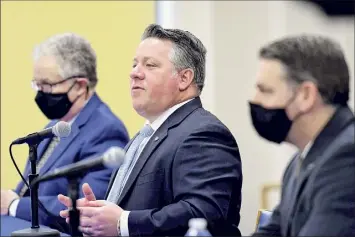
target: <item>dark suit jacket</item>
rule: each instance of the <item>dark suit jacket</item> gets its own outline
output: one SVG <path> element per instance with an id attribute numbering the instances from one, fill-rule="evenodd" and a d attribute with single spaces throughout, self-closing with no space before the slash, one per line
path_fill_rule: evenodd
<path id="1" fill-rule="evenodd" d="M 303 162 L 300 173 L 297 178 L 295 172 L 297 163 L 294 157 L 284 174 L 281 201 L 274 211 L 271 219 L 268 225 L 264 226 L 256 235 L 295 236 L 355 236 L 355 145 L 354 138 L 355 124 L 354 115 L 348 107 L 340 107 L 315 140 L 309 152 Z"/>
<path id="2" fill-rule="evenodd" d="M 99 98 L 95 93 L 80 113 L 71 126 L 71 134 L 66 138 L 61 138 L 60 142 L 54 150 L 52 154 L 43 166 L 39 173 L 40 176 L 57 168 L 79 161 L 97 156 L 103 153 L 112 146 L 118 146 L 123 148 L 129 141 L 128 134 L 124 125 Z M 39 208 L 39 220 L 40 224 L 51 226 L 54 222 L 63 221 L 59 216 L 59 211 L 67 208 L 59 202 L 57 198 L 57 194 L 66 194 L 68 190 L 68 182 L 66 178 L 60 178 L 44 182 L 39 184 L 38 196 L 40 200 L 49 212 L 58 217 L 58 220 L 54 220 Z M 86 182 L 90 184 L 97 198 L 103 198 L 107 189 L 112 172 L 111 168 L 86 174 L 81 181 L 81 185 Z M 28 190 L 20 200 L 16 212 L 16 217 L 27 220 L 31 220 L 31 209 L 29 192 Z M 46 139 L 40 143 L 38 150 L 38 157 L 42 156 L 50 140 Z M 24 173 L 24 177 L 27 178 L 30 171 L 30 166 L 28 160 Z M 18 194 L 24 184 L 22 180 L 15 189 Z M 46 127 L 52 126 L 59 121 L 55 120 L 50 122 Z M 62 227 L 66 228 L 65 220 Z M 82 197 L 82 193 L 80 190 L 80 196 Z M 52 227 L 58 228 L 56 225 Z"/>
<path id="3" fill-rule="evenodd" d="M 240 235 L 238 228 L 240 217 L 239 213 L 241 202 L 242 175 L 240 155 L 236 141 L 230 131 L 213 115 L 202 108 L 200 98 L 196 98 L 178 109 L 169 117 L 153 135 L 142 152 L 125 186 L 117 204 L 125 210 L 131 211 L 128 220 L 129 236 L 147 235 L 154 236 L 164 235 L 177 236 L 183 236 L 188 228 L 189 218 L 200 217 L 207 219 L 210 232 L 214 235 L 231 235 L 236 236 Z M 114 174 L 110 184 L 110 188 L 115 176 Z"/>

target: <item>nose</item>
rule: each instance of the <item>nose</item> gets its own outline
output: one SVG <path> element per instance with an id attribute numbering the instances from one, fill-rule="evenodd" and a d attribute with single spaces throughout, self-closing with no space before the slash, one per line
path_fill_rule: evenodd
<path id="1" fill-rule="evenodd" d="M 258 104 L 261 104 L 262 102 L 262 97 L 257 89 L 253 94 L 250 99 L 250 102 Z"/>
<path id="2" fill-rule="evenodd" d="M 130 77 L 131 79 L 135 79 L 138 80 L 136 79 L 143 80 L 144 78 L 144 74 L 143 72 L 138 65 L 134 67 L 133 66 L 132 72 L 131 70 Z"/>

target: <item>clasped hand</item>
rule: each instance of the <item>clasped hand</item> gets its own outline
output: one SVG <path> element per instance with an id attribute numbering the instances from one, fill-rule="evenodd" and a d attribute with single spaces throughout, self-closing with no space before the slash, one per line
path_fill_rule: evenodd
<path id="1" fill-rule="evenodd" d="M 79 230 L 86 236 L 119 236 L 118 229 L 119 221 L 121 214 L 123 210 L 117 205 L 113 203 L 109 202 L 105 200 L 97 200 L 90 186 L 86 182 L 82 187 L 84 198 L 77 200 L 77 208 L 80 212 L 80 223 Z M 67 210 L 72 207 L 71 199 L 68 197 L 60 194 L 57 199 L 68 208 L 68 209 L 60 212 L 60 216 L 63 218 L 66 218 L 66 222 L 69 223 L 69 210 Z"/>

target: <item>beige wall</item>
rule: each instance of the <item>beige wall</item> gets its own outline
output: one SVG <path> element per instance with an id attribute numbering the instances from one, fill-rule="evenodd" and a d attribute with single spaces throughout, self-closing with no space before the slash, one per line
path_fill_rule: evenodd
<path id="1" fill-rule="evenodd" d="M 250 234 L 254 229 L 257 210 L 260 208 L 261 190 L 262 185 L 268 182 L 279 182 L 284 169 L 295 149 L 287 145 L 278 146 L 260 139 L 254 130 L 250 121 L 247 100 L 252 96 L 257 64 L 257 54 L 259 47 L 270 40 L 286 35 L 298 33 L 321 33 L 332 37 L 339 41 L 344 48 L 351 71 L 351 75 L 354 75 L 354 18 L 333 20 L 328 18 L 312 5 L 288 1 L 224 1 L 220 2 L 204 1 L 170 1 L 158 3 L 157 14 L 158 23 L 166 27 L 176 27 L 185 29 L 194 33 L 202 39 L 208 49 L 206 87 L 203 93 L 202 99 L 206 108 L 213 112 L 231 129 L 239 144 L 242 157 L 244 177 L 241 218 L 240 228 L 244 236 Z M 279 194 L 270 194 L 272 207 L 279 200 Z M 354 91 L 352 91 L 350 105 L 354 108 Z M 354 76 L 350 88 L 354 88 Z"/>
<path id="2" fill-rule="evenodd" d="M 154 3 L 149 1 L 108 1 L 104 2 L 94 1 L 1 1 L 1 188 L 14 188 L 20 179 L 11 161 L 8 148 L 11 142 L 17 138 L 42 129 L 48 121 L 38 108 L 34 101 L 35 93 L 31 88 L 30 82 L 32 78 L 32 53 L 33 47 L 51 35 L 66 32 L 75 32 L 87 38 L 92 44 L 97 53 L 98 73 L 99 80 L 97 90 L 100 96 L 125 123 L 131 136 L 141 127 L 144 121 L 132 108 L 129 87 L 129 73 L 131 69 L 131 62 L 142 33 L 146 26 L 154 21 Z M 28 149 L 27 145 L 13 146 L 13 152 L 16 162 L 22 172 L 28 155 Z"/>

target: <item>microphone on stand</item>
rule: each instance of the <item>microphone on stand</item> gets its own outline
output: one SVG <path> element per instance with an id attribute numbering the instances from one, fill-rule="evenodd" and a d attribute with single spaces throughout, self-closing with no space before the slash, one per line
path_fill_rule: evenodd
<path id="1" fill-rule="evenodd" d="M 51 172 L 42 176 L 40 176 L 33 181 L 32 185 L 37 185 L 38 183 L 58 178 L 63 177 L 73 177 L 71 176 L 80 177 L 84 173 L 92 172 L 100 170 L 107 168 L 114 169 L 119 168 L 123 162 L 125 156 L 125 152 L 122 148 L 118 147 L 110 147 L 102 156 L 95 158 L 89 158 L 78 162 L 55 169 Z"/>
<path id="2" fill-rule="evenodd" d="M 52 126 L 39 132 L 32 133 L 24 137 L 16 139 L 11 143 L 10 148 L 11 152 L 11 145 L 17 145 L 27 143 L 29 147 L 29 159 L 31 167 L 31 172 L 29 176 L 31 204 L 31 228 L 21 230 L 12 232 L 11 236 L 17 237 L 30 236 L 37 236 L 58 237 L 60 236 L 60 232 L 56 230 L 48 228 L 40 228 L 39 224 L 38 211 L 38 185 L 32 185 L 33 182 L 38 176 L 36 169 L 37 155 L 37 147 L 43 140 L 47 138 L 51 138 L 55 136 L 60 138 L 69 136 L 71 131 L 71 127 L 69 123 L 61 121 Z"/>
<path id="3" fill-rule="evenodd" d="M 34 144 L 38 145 L 41 141 L 47 138 L 51 138 L 55 136 L 58 137 L 66 137 L 70 135 L 71 131 L 71 127 L 69 123 L 62 121 L 60 121 L 57 123 L 52 127 L 47 128 L 39 132 L 32 133 L 24 137 L 16 139 L 11 143 L 15 145 L 26 143 L 30 145 Z"/>

